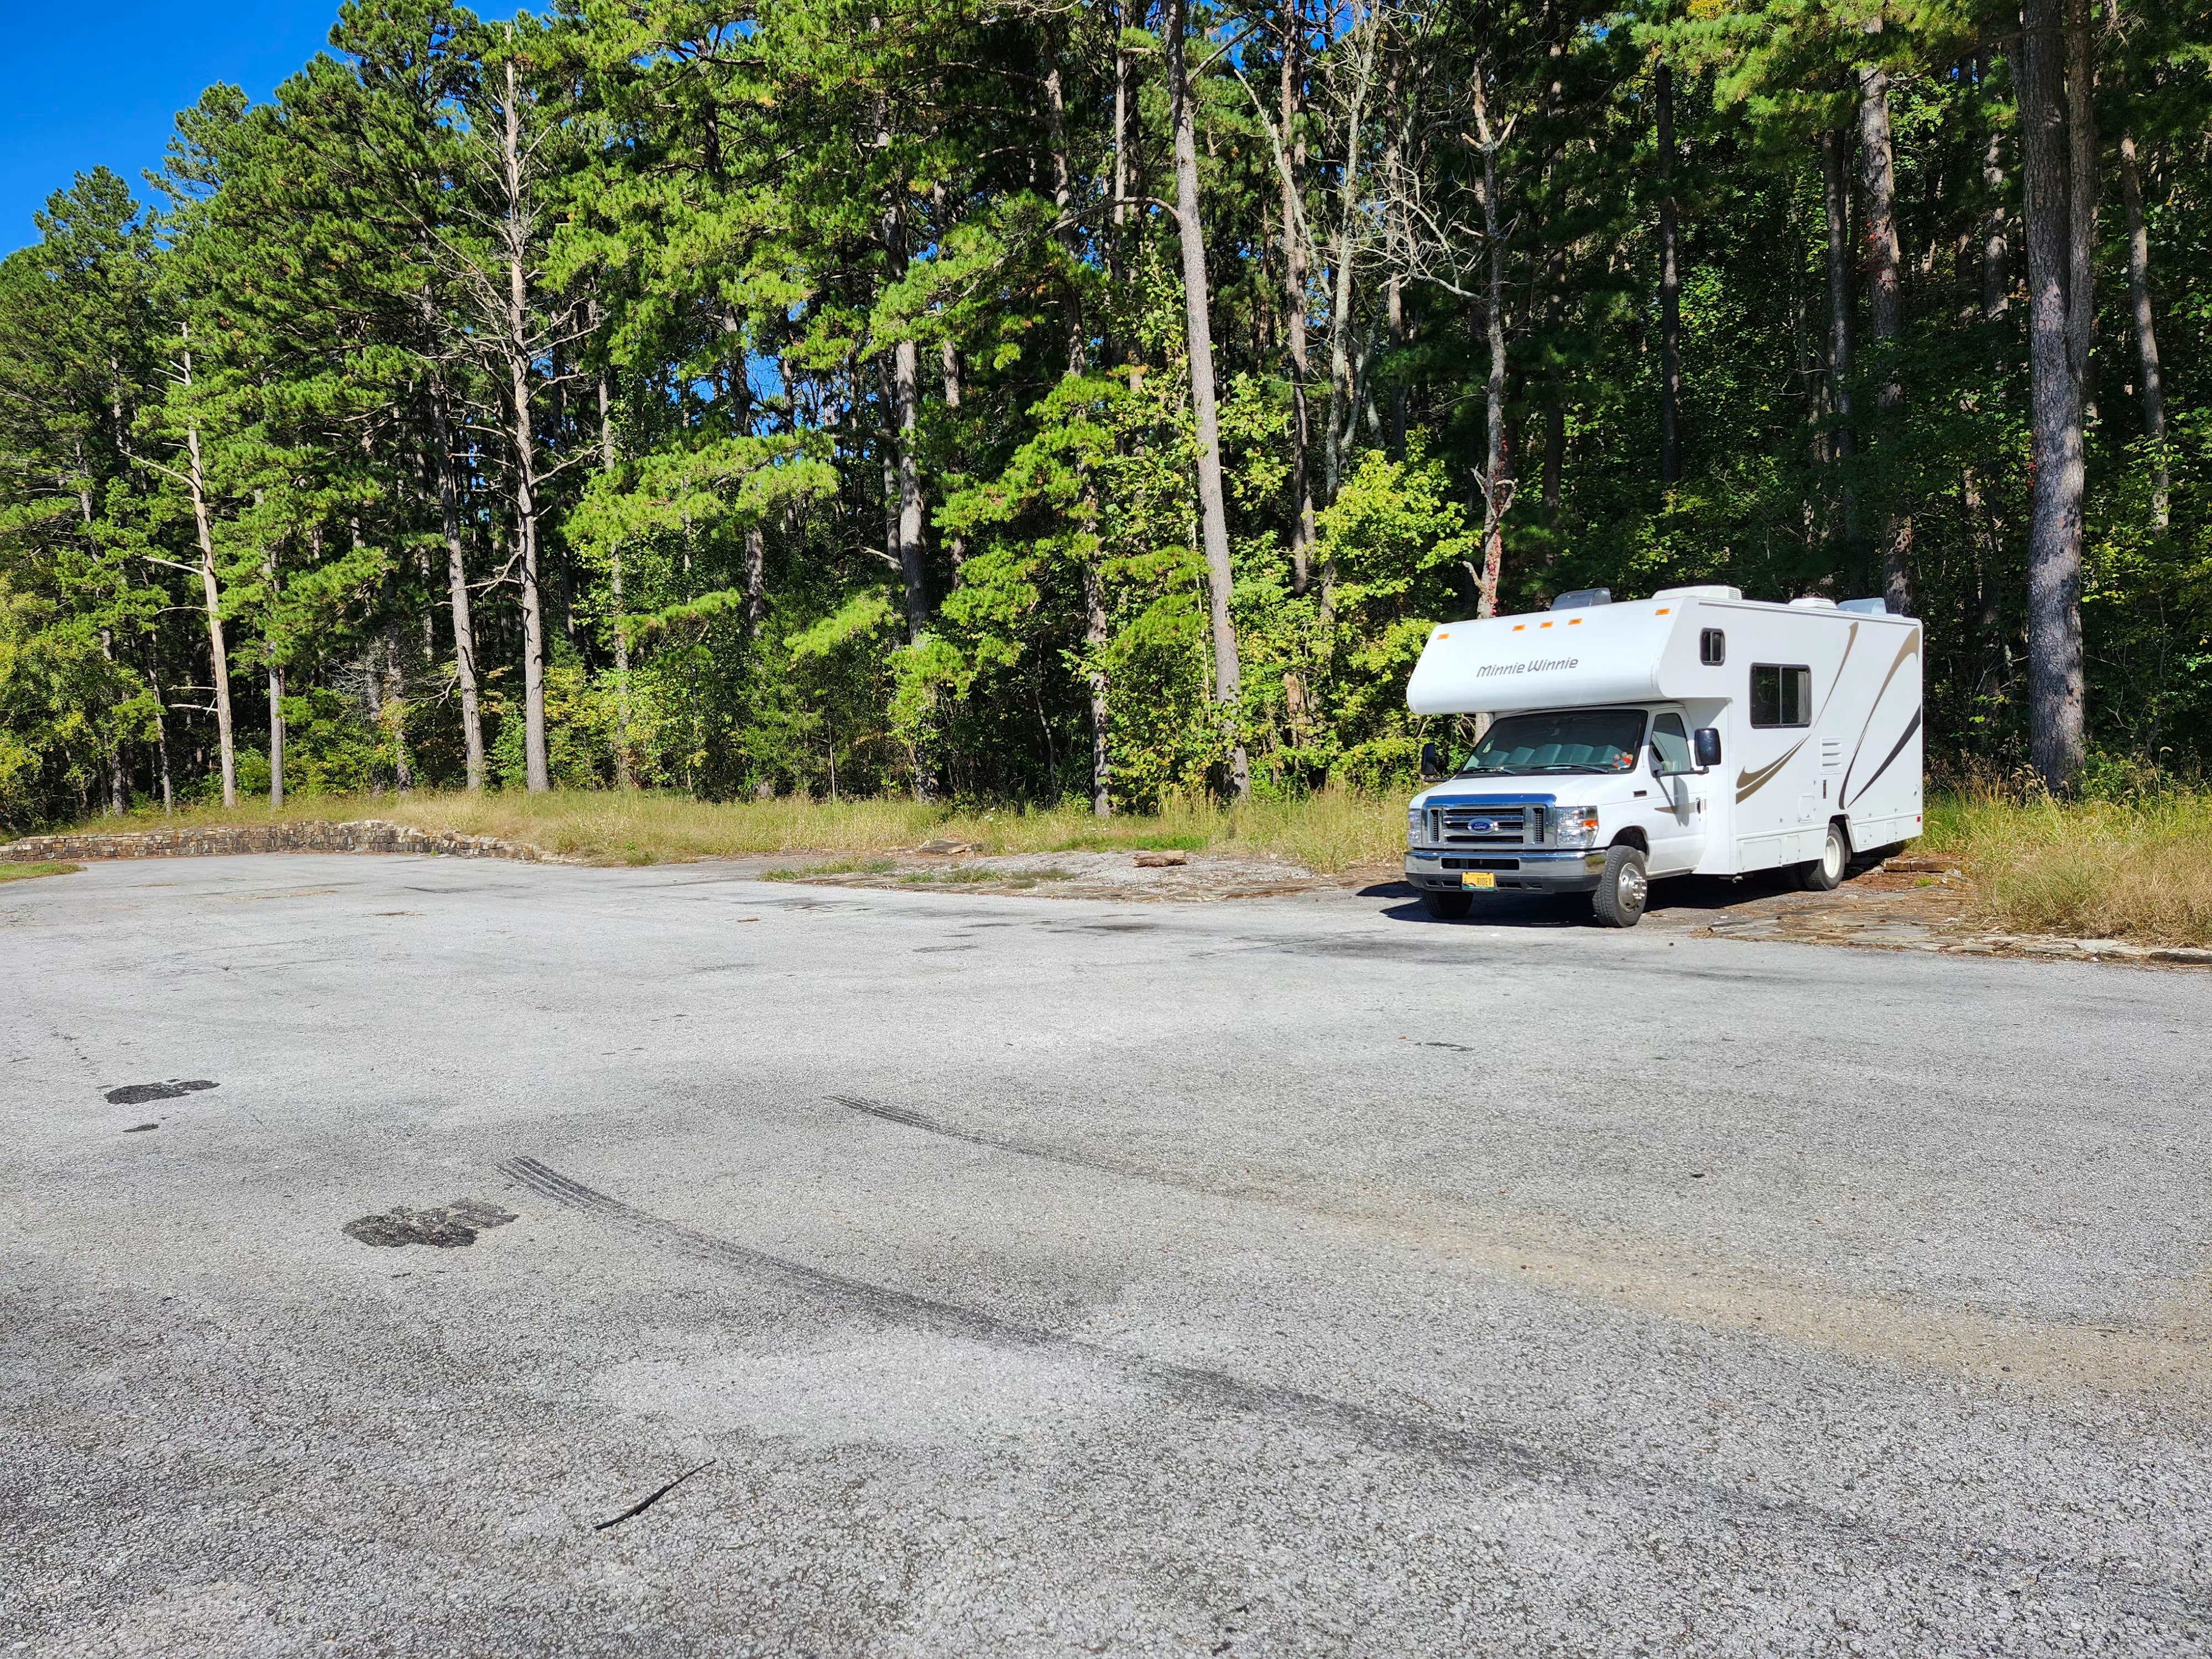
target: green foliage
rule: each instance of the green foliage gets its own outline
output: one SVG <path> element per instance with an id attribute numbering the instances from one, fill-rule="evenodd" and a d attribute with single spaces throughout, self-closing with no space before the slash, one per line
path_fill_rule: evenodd
<path id="1" fill-rule="evenodd" d="M 586 3 L 489 25 L 441 0 L 348 1 L 323 52 L 262 104 L 217 86 L 182 114 L 150 208 L 103 170 L 57 193 L 0 280 L 0 821 L 21 828 L 128 799 L 220 793 L 212 635 L 221 628 L 241 788 L 267 789 L 273 714 L 293 793 L 462 782 L 471 665 L 492 787 L 526 787 L 526 643 L 536 601 L 550 781 L 582 790 L 629 782 L 718 799 L 911 793 L 963 803 L 1090 801 L 1144 812 L 1224 792 L 1236 744 L 1264 801 L 1401 784 L 1424 735 L 1402 693 L 1428 626 L 1475 608 L 1490 419 L 1487 275 L 1499 256 L 1501 439 L 1517 488 L 1502 520 L 1502 607 L 1534 608 L 1565 587 L 1729 580 L 1761 597 L 1871 592 L 1878 526 L 1911 522 L 1912 590 L 1929 625 L 1928 732 L 1938 755 L 2004 769 L 2022 752 L 2027 473 L 2016 139 L 2006 19 L 1953 4 L 1707 0 L 1662 8 L 1307 8 L 1298 115 L 1279 132 L 1282 9 L 1236 2 L 1196 15 L 1200 179 L 1242 694 L 1217 704 L 1183 287 L 1156 6 L 1054 8 L 957 0 Z M 2163 775 L 2201 771 L 2212 747 L 2212 215 L 2201 165 L 2212 43 L 2194 11 L 2124 6 L 2096 32 L 2103 181 L 2085 609 L 2093 731 L 2109 754 Z M 1859 271 L 1846 272 L 1858 355 L 1849 376 L 1828 374 L 1822 131 L 1838 131 L 1852 178 L 1856 88 L 1872 68 L 1887 74 L 1905 286 L 1899 337 L 1875 340 Z M 2154 454 L 2138 395 L 2118 143 L 2139 145 L 2168 436 Z M 1671 191 L 1680 219 L 1682 477 L 1660 484 L 1659 204 Z M 1498 246 L 1484 240 L 1475 87 L 1498 127 Z M 1307 374 L 1292 384 L 1285 249 L 1305 236 Z M 1984 317 L 1978 261 L 1993 223 L 2008 234 L 2007 306 Z M 1662 190 L 1653 111 L 1657 63 L 1673 71 L 1676 167 Z M 896 524 L 903 487 L 920 501 L 920 610 L 912 616 Z M 1316 513 L 1309 546 L 1293 494 L 1301 471 Z M 1304 148 L 1287 228 L 1281 169 Z"/>

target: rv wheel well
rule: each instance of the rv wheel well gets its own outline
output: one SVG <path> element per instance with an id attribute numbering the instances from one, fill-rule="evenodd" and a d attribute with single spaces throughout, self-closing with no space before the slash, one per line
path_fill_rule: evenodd
<path id="1" fill-rule="evenodd" d="M 1632 846 L 1649 857 L 1649 842 L 1644 832 L 1641 828 L 1629 827 L 1618 833 L 1611 844 Z"/>

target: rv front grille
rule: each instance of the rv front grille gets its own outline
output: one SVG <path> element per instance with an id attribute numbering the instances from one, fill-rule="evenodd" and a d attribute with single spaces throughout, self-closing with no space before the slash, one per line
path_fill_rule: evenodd
<path id="1" fill-rule="evenodd" d="M 1538 844 L 1542 840 L 1543 809 L 1540 805 L 1469 806 L 1455 805 L 1430 809 L 1431 843 L 1445 846 L 1510 846 Z"/>

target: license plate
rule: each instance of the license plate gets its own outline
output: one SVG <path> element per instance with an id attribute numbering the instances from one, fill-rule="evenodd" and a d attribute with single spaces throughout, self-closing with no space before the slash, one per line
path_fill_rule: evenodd
<path id="1" fill-rule="evenodd" d="M 1465 872 L 1462 878 L 1465 888 L 1494 889 L 1496 885 L 1496 878 L 1493 872 Z"/>

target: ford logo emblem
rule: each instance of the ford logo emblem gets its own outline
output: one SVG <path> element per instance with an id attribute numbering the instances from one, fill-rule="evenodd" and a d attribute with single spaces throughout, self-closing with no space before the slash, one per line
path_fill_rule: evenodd
<path id="1" fill-rule="evenodd" d="M 1468 824 L 1469 831 L 1477 833 L 1488 832 L 1494 829 L 1494 823 L 1489 820 L 1471 820 Z"/>

